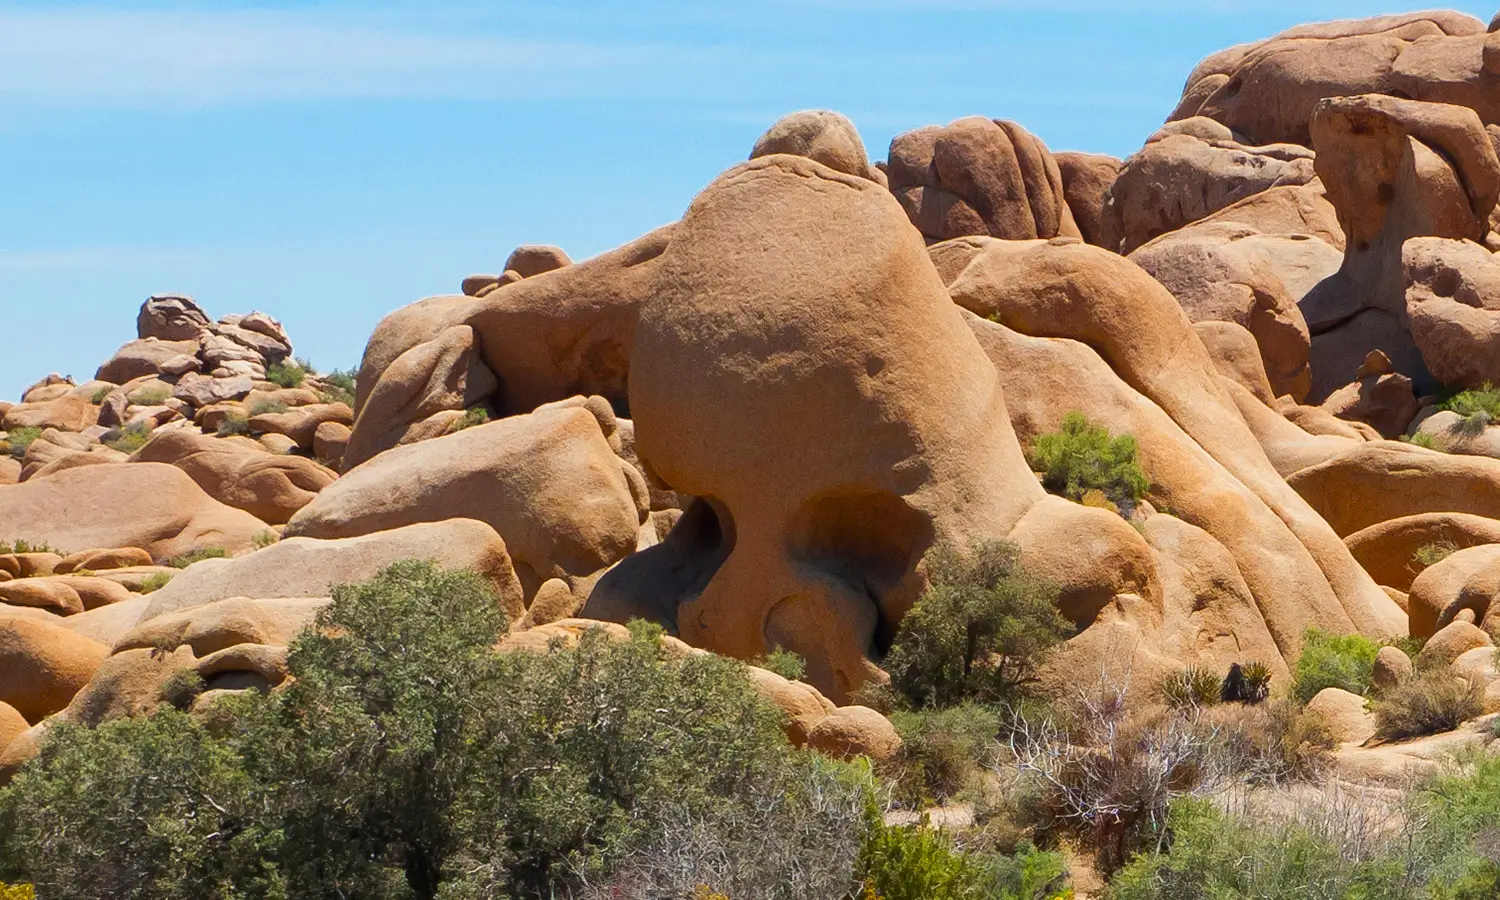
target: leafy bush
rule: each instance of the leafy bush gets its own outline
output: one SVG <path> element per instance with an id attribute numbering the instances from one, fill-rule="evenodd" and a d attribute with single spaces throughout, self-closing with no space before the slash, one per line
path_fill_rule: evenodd
<path id="1" fill-rule="evenodd" d="M 142 406 L 158 406 L 164 403 L 171 395 L 171 391 L 164 387 L 143 388 L 132 395 L 130 401 L 133 405 Z"/>
<path id="2" fill-rule="evenodd" d="M 467 409 L 462 416 L 453 420 L 447 428 L 447 433 L 454 433 L 488 423 L 490 419 L 488 411 L 481 407 Z"/>
<path id="3" fill-rule="evenodd" d="M 891 720 L 903 741 L 902 751 L 887 772 L 897 800 L 912 807 L 932 802 L 943 802 L 958 795 L 982 775 L 984 764 L 991 753 L 1002 726 L 1001 715 L 995 708 L 969 703 L 945 709 L 892 712 Z"/>
<path id="4" fill-rule="evenodd" d="M 93 729 L 67 724 L 53 728 L 40 752 L 0 795 L 0 877 L 18 876 L 34 883 L 47 896 L 94 900 L 197 900 L 204 897 L 268 898 L 285 896 L 286 884 L 268 863 L 282 843 L 264 814 L 263 791 L 231 745 L 216 740 L 184 714 L 169 709 L 147 718 L 117 720 Z"/>
<path id="5" fill-rule="evenodd" d="M 1460 549 L 1457 544 L 1451 541 L 1444 540 L 1423 545 L 1414 552 L 1413 559 L 1414 563 L 1424 569 L 1441 562 Z"/>
<path id="6" fill-rule="evenodd" d="M 945 833 L 925 827 L 895 827 L 879 825 L 873 830 L 863 857 L 864 881 L 858 896 L 878 900 L 1050 900 L 1072 896 L 1066 885 L 1066 868 L 1060 854 L 1042 852 L 1024 845 L 1013 858 L 960 853 Z"/>
<path id="7" fill-rule="evenodd" d="M 328 403 L 341 402 L 353 408 L 355 404 L 357 377 L 357 370 L 335 370 L 321 377 L 324 388 L 320 396 L 323 401 Z"/>
<path id="8" fill-rule="evenodd" d="M 27 449 L 42 433 L 42 429 L 29 426 L 24 426 L 11 429 L 7 432 L 6 442 L 9 446 L 9 454 L 18 459 L 23 458 Z"/>
<path id="9" fill-rule="evenodd" d="M 205 686 L 203 680 L 194 669 L 184 668 L 172 674 L 162 685 L 159 691 L 160 699 L 175 709 L 185 712 L 189 710 L 196 698 L 203 693 Z"/>
<path id="10" fill-rule="evenodd" d="M 18 539 L 11 541 L 0 541 L 0 554 L 52 553 L 60 555 L 67 555 L 46 542 L 35 542 Z"/>
<path id="11" fill-rule="evenodd" d="M 1222 701 L 1223 680 L 1211 670 L 1201 667 L 1191 666 L 1172 673 L 1164 679 L 1159 687 L 1159 692 L 1168 705 L 1177 708 L 1212 706 Z"/>
<path id="12" fill-rule="evenodd" d="M 112 449 L 125 454 L 132 454 L 144 447 L 149 441 L 153 432 L 152 426 L 144 422 L 136 422 L 121 428 L 113 429 L 101 437 L 101 442 Z"/>
<path id="13" fill-rule="evenodd" d="M 1359 635 L 1337 635 L 1309 628 L 1304 635 L 1303 649 L 1294 668 L 1292 692 L 1298 701 L 1306 703 L 1324 688 L 1334 687 L 1367 696 L 1371 693 L 1374 663 L 1381 645 Z"/>
<path id="14" fill-rule="evenodd" d="M 770 653 L 752 660 L 751 664 L 772 672 L 790 681 L 799 681 L 806 675 L 806 662 L 804 658 L 793 652 L 778 647 Z"/>
<path id="15" fill-rule="evenodd" d="M 1413 434 L 1402 436 L 1400 441 L 1416 446 L 1432 450 L 1441 451 L 1444 449 L 1438 443 L 1432 434 L 1424 432 L 1418 432 Z"/>
<path id="16" fill-rule="evenodd" d="M 488 584 L 473 574 L 444 572 L 427 563 L 403 563 L 362 585 L 341 586 L 310 628 L 292 643 L 284 689 L 222 701 L 205 725 L 167 707 L 154 717 L 110 723 L 94 731 L 66 728 L 0 795 L 0 877 L 29 879 L 50 897 L 94 898 L 456 898 L 577 896 L 589 886 L 677 871 L 716 873 L 745 895 L 787 900 L 836 882 L 841 892 L 853 884 L 874 798 L 867 768 L 830 763 L 787 745 L 779 712 L 759 695 L 739 662 L 712 655 L 677 656 L 660 641 L 660 630 L 637 625 L 623 642 L 598 629 L 545 653 L 494 653 L 506 619 Z M 187 678 L 170 690 L 177 703 L 189 704 L 195 686 Z M 803 866 L 827 841 L 832 850 Z"/>
<path id="17" fill-rule="evenodd" d="M 216 435 L 220 437 L 226 437 L 238 435 L 251 435 L 251 430 L 248 419 L 244 415 L 230 414 L 224 417 L 216 428 Z"/>
<path id="18" fill-rule="evenodd" d="M 1391 740 L 1452 731 L 1464 722 L 1483 714 L 1483 685 L 1477 680 L 1456 677 L 1445 671 L 1424 672 L 1402 684 L 1385 691 L 1372 707 L 1379 737 Z"/>
<path id="19" fill-rule="evenodd" d="M 91 404 L 97 406 L 101 405 L 104 401 L 116 388 L 109 386 L 105 386 L 97 389 L 91 396 Z"/>
<path id="20" fill-rule="evenodd" d="M 260 550 L 275 544 L 280 540 L 280 536 L 274 531 L 268 529 L 257 534 L 253 539 L 253 546 Z"/>
<path id="21" fill-rule="evenodd" d="M 301 386 L 307 374 L 303 366 L 297 362 L 289 360 L 283 360 L 270 364 L 266 370 L 266 379 L 282 388 L 295 388 Z"/>
<path id="22" fill-rule="evenodd" d="M 1500 419 L 1500 390 L 1493 384 L 1485 383 L 1479 389 L 1463 391 L 1439 403 L 1439 409 L 1453 412 L 1465 417 L 1481 413 L 1487 415 L 1492 419 Z"/>
<path id="23" fill-rule="evenodd" d="M 288 407 L 284 402 L 273 400 L 261 400 L 249 409 L 249 415 L 254 416 L 268 414 L 282 413 L 287 411 Z"/>
<path id="24" fill-rule="evenodd" d="M 1036 439 L 1029 458 L 1032 467 L 1043 473 L 1043 485 L 1051 492 L 1079 502 L 1091 491 L 1098 490 L 1117 506 L 1128 511 L 1144 496 L 1150 484 L 1137 461 L 1137 446 L 1133 437 L 1126 435 L 1114 437 L 1104 427 L 1091 424 L 1082 413 L 1073 410 L 1064 417 L 1060 431 L 1041 435 Z"/>
<path id="25" fill-rule="evenodd" d="M 210 546 L 196 548 L 178 555 L 166 561 L 165 565 L 175 568 L 184 569 L 195 563 L 205 560 L 223 558 L 227 557 L 227 552 L 223 547 Z"/>
<path id="26" fill-rule="evenodd" d="M 161 589 L 170 583 L 172 576 L 161 572 L 157 572 L 152 574 L 142 581 L 138 592 L 142 595 L 149 594 Z"/>
<path id="27" fill-rule="evenodd" d="M 1072 633 L 1072 626 L 1057 612 L 1055 587 L 1026 573 L 1017 563 L 1018 548 L 1004 542 L 988 542 L 965 555 L 944 544 L 934 548 L 926 557 L 930 587 L 905 616 L 884 664 L 897 699 L 914 708 L 954 706 L 965 701 L 1004 702 L 1016 700 L 1034 680 L 1038 668 L 1050 650 Z"/>

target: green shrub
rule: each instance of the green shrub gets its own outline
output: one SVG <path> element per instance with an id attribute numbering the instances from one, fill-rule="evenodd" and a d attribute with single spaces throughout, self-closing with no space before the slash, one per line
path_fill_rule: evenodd
<path id="1" fill-rule="evenodd" d="M 248 419 L 244 415 L 230 414 L 224 417 L 216 428 L 216 435 L 220 437 L 226 437 L 238 435 L 247 436 L 251 434 L 251 430 Z"/>
<path id="2" fill-rule="evenodd" d="M 1150 484 L 1138 463 L 1136 441 L 1128 435 L 1111 436 L 1107 429 L 1090 423 L 1082 413 L 1073 410 L 1064 417 L 1060 431 L 1041 435 L 1036 439 L 1029 457 L 1031 467 L 1043 473 L 1043 483 L 1048 491 L 1080 502 L 1091 489 L 1099 491 L 1118 507 L 1128 511 L 1144 496 Z"/>
<path id="3" fill-rule="evenodd" d="M 1367 696 L 1371 693 L 1374 662 L 1381 645 L 1359 635 L 1337 635 L 1309 628 L 1304 635 L 1303 649 L 1294 669 L 1293 694 L 1299 702 L 1306 703 L 1322 690 L 1330 686 Z"/>
<path id="4" fill-rule="evenodd" d="M 889 717 L 904 742 L 901 751 L 887 772 L 897 800 L 911 808 L 956 797 L 981 776 L 983 765 L 992 754 L 1002 725 L 1001 716 L 996 708 L 967 702 L 956 707 L 932 710 L 897 710 Z"/>
<path id="5" fill-rule="evenodd" d="M 925 827 L 895 827 L 882 825 L 873 829 L 863 857 L 864 878 L 861 891 L 855 896 L 888 900 L 1051 900 L 1072 895 L 1066 886 L 1066 867 L 1060 854 L 1040 852 L 1027 844 L 1013 858 L 961 853 L 945 833 Z"/>
<path id="6" fill-rule="evenodd" d="M 716 866 L 715 847 L 735 853 L 735 872 L 751 872 L 770 846 L 781 868 L 760 882 L 787 885 L 752 895 L 777 900 L 830 895 L 821 885 L 851 886 L 874 800 L 867 769 L 828 762 L 790 747 L 781 731 L 781 714 L 758 694 L 741 663 L 713 655 L 677 656 L 651 627 L 634 625 L 627 641 L 589 630 L 572 648 L 558 641 L 549 653 L 494 653 L 507 620 L 487 582 L 470 573 L 442 572 L 429 563 L 401 563 L 365 584 L 340 586 L 313 626 L 293 641 L 287 661 L 291 679 L 279 692 L 223 700 L 207 726 L 168 708 L 151 718 L 115 722 L 93 731 L 67 728 L 0 795 L 0 877 L 21 876 L 48 894 L 78 900 L 110 898 L 270 897 L 452 898 L 578 896 L 584 886 L 632 876 L 669 848 Z M 801 869 L 790 871 L 827 840 L 844 848 Z"/>
<path id="7" fill-rule="evenodd" d="M 143 422 L 139 422 L 128 425 L 122 429 L 113 429 L 101 437 L 101 442 L 112 449 L 125 454 L 132 454 L 144 447 L 149 441 L 153 433 L 152 426 Z"/>
<path id="8" fill-rule="evenodd" d="M 1372 707 L 1379 737 L 1393 740 L 1452 731 L 1464 722 L 1483 714 L 1483 687 L 1480 681 L 1456 677 L 1446 671 L 1424 672 L 1402 684 L 1385 691 Z"/>
<path id="9" fill-rule="evenodd" d="M 36 542 L 18 539 L 11 541 L 0 541 L 0 554 L 52 553 L 65 556 L 66 554 L 46 542 Z"/>
<path id="10" fill-rule="evenodd" d="M 301 386 L 307 374 L 303 366 L 292 360 L 282 360 L 269 365 L 266 370 L 266 379 L 282 388 L 295 388 Z"/>
<path id="11" fill-rule="evenodd" d="M 105 386 L 97 389 L 91 397 L 91 404 L 97 406 L 101 405 L 104 401 L 116 388 L 109 386 Z"/>
<path id="12" fill-rule="evenodd" d="M 7 434 L 6 442 L 9 446 L 9 454 L 18 459 L 22 459 L 30 445 L 42 435 L 42 429 L 36 427 L 24 426 L 10 429 Z"/>
<path id="13" fill-rule="evenodd" d="M 288 407 L 284 402 L 273 400 L 261 400 L 249 409 L 249 415 L 254 416 L 266 414 L 273 414 L 286 412 Z"/>
<path id="14" fill-rule="evenodd" d="M 452 434 L 473 427 L 488 423 L 490 419 L 487 410 L 481 407 L 476 407 L 466 410 L 462 416 L 453 420 L 447 428 L 447 433 Z"/>
<path id="15" fill-rule="evenodd" d="M 790 681 L 798 681 L 805 677 L 806 671 L 806 662 L 804 658 L 794 652 L 778 647 L 770 653 L 753 660 L 751 664 L 772 672 Z"/>
<path id="16" fill-rule="evenodd" d="M 131 405 L 144 406 L 159 406 L 172 396 L 170 390 L 164 387 L 143 388 L 131 395 L 130 401 Z"/>
<path id="17" fill-rule="evenodd" d="M 175 568 L 183 569 L 203 560 L 223 558 L 227 557 L 227 552 L 223 547 L 209 546 L 196 548 L 178 555 L 166 561 L 165 565 Z"/>
<path id="18" fill-rule="evenodd" d="M 169 708 L 151 717 L 117 720 L 92 729 L 69 724 L 54 726 L 39 753 L 0 795 L 0 877 L 31 880 L 45 896 L 95 900 L 200 900 L 205 897 L 263 898 L 285 897 L 286 884 L 268 863 L 281 845 L 280 835 L 264 815 L 264 788 L 243 766 L 234 746 L 216 740 L 185 715 Z"/>
<path id="19" fill-rule="evenodd" d="M 258 549 L 263 549 L 276 543 L 280 540 L 280 536 L 274 531 L 268 529 L 257 534 L 253 539 L 253 545 Z"/>
<path id="20" fill-rule="evenodd" d="M 1192 666 L 1172 673 L 1164 679 L 1159 687 L 1159 692 L 1163 700 L 1173 708 L 1202 707 L 1218 704 L 1222 698 L 1223 680 L 1211 670 L 1201 667 Z"/>
<path id="21" fill-rule="evenodd" d="M 152 574 L 142 581 L 138 592 L 142 595 L 149 594 L 161 589 L 171 582 L 172 577 L 166 573 L 158 572 Z"/>
<path id="22" fill-rule="evenodd" d="M 1409 444 L 1427 449 L 1438 451 L 1444 450 L 1438 443 L 1432 434 L 1424 432 L 1418 432 L 1413 434 L 1402 436 L 1399 440 Z"/>
<path id="23" fill-rule="evenodd" d="M 1014 702 L 1034 680 L 1039 667 L 1051 649 L 1072 634 L 1072 627 L 1056 609 L 1057 589 L 1025 572 L 1017 563 L 1018 548 L 1004 542 L 988 542 L 965 555 L 944 544 L 934 548 L 926 558 L 930 586 L 904 618 L 884 663 L 897 699 L 912 708 L 953 706 L 968 700 L 983 702 Z"/>
<path id="24" fill-rule="evenodd" d="M 1446 540 L 1426 544 L 1418 548 L 1413 555 L 1413 562 L 1424 569 L 1441 562 L 1460 549 L 1456 543 Z"/>
<path id="25" fill-rule="evenodd" d="M 353 408 L 355 404 L 357 376 L 357 370 L 335 370 L 321 377 L 324 388 L 320 395 L 323 401 L 329 403 L 341 402 Z"/>
<path id="26" fill-rule="evenodd" d="M 189 710 L 195 699 L 204 692 L 204 682 L 200 675 L 192 668 L 184 668 L 172 674 L 161 686 L 159 693 L 161 700 L 175 709 L 185 712 Z"/>
<path id="27" fill-rule="evenodd" d="M 1454 412 L 1461 416 L 1468 417 L 1482 414 L 1491 419 L 1500 419 L 1500 389 L 1489 383 L 1484 383 L 1480 389 L 1463 391 L 1438 404 L 1439 409 Z"/>

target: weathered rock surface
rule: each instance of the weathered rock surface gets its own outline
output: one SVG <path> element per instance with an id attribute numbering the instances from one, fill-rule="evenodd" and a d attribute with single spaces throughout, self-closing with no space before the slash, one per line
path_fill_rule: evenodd
<path id="1" fill-rule="evenodd" d="M 158 432 L 130 458 L 135 462 L 169 463 L 187 473 L 202 489 L 219 502 L 246 511 L 268 524 L 283 524 L 337 479 L 335 473 L 306 458 L 278 455 L 245 448 L 241 445 L 184 430 Z"/>
<path id="2" fill-rule="evenodd" d="M 68 550 L 116 546 L 139 547 L 161 561 L 202 547 L 219 547 L 231 552 L 249 549 L 257 536 L 267 531 L 267 523 L 246 512 L 225 505 L 208 496 L 183 470 L 156 462 L 127 465 L 99 465 L 67 470 L 0 490 L 0 521 L 16 534 Z"/>
<path id="3" fill-rule="evenodd" d="M 413 524 L 462 517 L 488 522 L 502 535 L 529 598 L 547 578 L 562 577 L 574 584 L 634 553 L 650 508 L 644 479 L 612 450 L 604 428 L 614 433 L 615 417 L 601 397 L 588 406 L 555 404 L 523 416 L 513 417 L 387 451 L 349 471 L 291 519 L 285 534 L 323 539 L 349 537 Z"/>
<path id="4" fill-rule="evenodd" d="M 897 136 L 890 145 L 888 167 L 890 187 L 913 223 L 929 241 L 940 241 L 967 235 L 986 235 L 1011 239 L 1081 236 L 1065 197 L 1062 177 L 1056 161 L 1043 143 L 1016 123 L 971 116 L 942 127 L 930 126 Z"/>

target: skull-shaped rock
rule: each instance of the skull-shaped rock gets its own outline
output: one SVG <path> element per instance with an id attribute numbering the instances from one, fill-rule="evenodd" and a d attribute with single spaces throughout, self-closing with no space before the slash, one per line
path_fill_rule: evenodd
<path id="1" fill-rule="evenodd" d="M 654 293 L 640 312 L 629 389 L 639 455 L 657 479 L 694 500 L 666 542 L 628 558 L 601 580 L 584 615 L 619 620 L 644 615 L 669 624 L 690 643 L 743 659 L 781 646 L 808 659 L 808 679 L 838 703 L 879 672 L 874 663 L 923 585 L 918 563 L 934 541 L 1002 536 L 1042 493 L 1011 430 L 997 376 L 927 257 L 923 241 L 891 194 L 873 183 L 798 157 L 777 154 L 752 161 L 723 174 L 693 202 L 661 260 Z"/>

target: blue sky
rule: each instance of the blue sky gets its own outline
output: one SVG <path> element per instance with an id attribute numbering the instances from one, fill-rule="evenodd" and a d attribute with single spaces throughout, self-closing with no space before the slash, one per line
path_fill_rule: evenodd
<path id="1" fill-rule="evenodd" d="M 324 368 L 354 366 L 373 326 L 384 313 L 429 294 L 454 292 L 467 273 L 494 271 L 518 242 L 557 243 L 580 260 L 678 217 L 693 195 L 718 172 L 744 158 L 759 133 L 786 111 L 815 107 L 836 108 L 854 119 L 875 159 L 898 132 L 971 114 L 1018 120 L 1054 147 L 1128 155 L 1169 113 L 1192 66 L 1207 53 L 1302 22 L 1391 11 L 1386 3 L 1267 0 L 816 0 L 422 3 L 16 3 L 0 2 L 0 398 L 9 398 L 50 370 L 85 378 L 134 332 L 135 310 L 149 293 L 188 292 L 214 316 L 260 308 L 283 320 L 302 354 Z M 1465 3 L 1462 8 L 1487 20 L 1494 9 Z"/>

